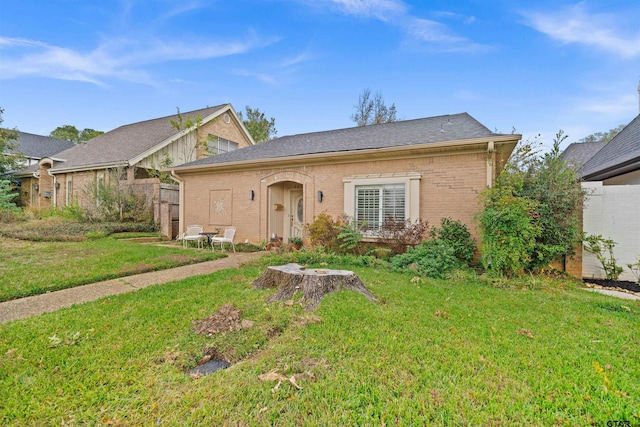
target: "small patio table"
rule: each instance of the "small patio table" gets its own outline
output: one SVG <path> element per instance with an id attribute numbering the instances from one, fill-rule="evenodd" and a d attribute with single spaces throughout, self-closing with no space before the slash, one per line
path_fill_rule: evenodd
<path id="1" fill-rule="evenodd" d="M 219 234 L 219 230 L 215 229 L 217 230 L 212 231 L 204 232 L 199 233 L 199 234 L 207 237 L 207 241 L 209 246 L 212 247 L 212 243 L 211 239 Z"/>

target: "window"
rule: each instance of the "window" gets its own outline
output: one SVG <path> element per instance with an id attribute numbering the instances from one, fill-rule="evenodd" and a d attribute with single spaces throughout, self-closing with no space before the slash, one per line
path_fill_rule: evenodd
<path id="1" fill-rule="evenodd" d="M 358 225 L 365 225 L 366 234 L 374 237 L 386 219 L 391 218 L 400 221 L 410 220 L 415 221 L 420 218 L 420 184 L 421 174 L 413 172 L 398 172 L 396 173 L 389 173 L 358 175 L 348 176 L 343 179 L 344 187 L 344 213 L 355 220 Z"/>
<path id="2" fill-rule="evenodd" d="M 391 218 L 400 221 L 405 221 L 405 184 L 400 184 L 355 186 L 355 220 L 359 226 L 364 226 L 366 230 L 373 232 L 380 229 L 386 219 Z"/>
<path id="3" fill-rule="evenodd" d="M 208 135 L 207 145 L 208 151 L 212 154 L 220 154 L 230 152 L 238 149 L 239 144 L 235 142 L 222 138 L 212 135 Z"/>

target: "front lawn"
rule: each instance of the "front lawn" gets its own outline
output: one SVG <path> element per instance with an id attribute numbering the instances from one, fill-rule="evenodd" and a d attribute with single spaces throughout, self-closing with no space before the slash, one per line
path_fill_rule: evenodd
<path id="1" fill-rule="evenodd" d="M 274 290 L 256 290 L 248 285 L 263 272 L 263 267 L 248 266 L 143 289 L 0 326 L 0 425 L 125 425 L 198 426 L 279 425 L 283 426 L 372 425 L 605 425 L 610 420 L 626 420 L 633 424 L 640 424 L 640 361 L 639 340 L 640 304 L 588 292 L 563 282 L 502 283 L 500 289 L 469 275 L 453 280 L 414 280 L 412 276 L 372 268 L 333 265 L 324 268 L 352 268 L 380 300 L 373 304 L 361 295 L 346 291 L 329 295 L 312 314 L 295 305 L 263 302 Z M 193 321 L 208 317 L 227 302 L 242 310 L 242 318 L 255 322 L 252 327 L 207 337 L 193 333 Z M 210 376 L 195 378 L 185 372 L 207 353 L 225 357 L 233 366 Z"/>
<path id="2" fill-rule="evenodd" d="M 0 237 L 0 301 L 8 300 L 47 292 L 144 272 L 163 269 L 220 258 L 227 255 L 205 251 L 185 250 L 178 246 L 168 247 L 125 241 L 110 237 L 78 242 L 36 242 Z"/>

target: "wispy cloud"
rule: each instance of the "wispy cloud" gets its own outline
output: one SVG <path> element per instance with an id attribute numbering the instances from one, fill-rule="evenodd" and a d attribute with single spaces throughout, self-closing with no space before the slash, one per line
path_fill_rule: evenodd
<path id="1" fill-rule="evenodd" d="M 150 84 L 148 73 L 143 68 L 148 65 L 183 60 L 208 59 L 240 54 L 275 43 L 277 38 L 263 38 L 249 32 L 244 38 L 226 42 L 217 40 L 199 39 L 165 41 L 160 39 L 137 40 L 126 38 L 111 39 L 100 44 L 93 50 L 86 52 L 64 47 L 51 45 L 40 41 L 17 38 L 0 37 L 0 80 L 25 76 L 35 76 L 66 80 L 82 81 L 95 84 L 105 84 L 108 79 L 116 79 Z"/>
<path id="2" fill-rule="evenodd" d="M 276 77 L 272 75 L 264 73 L 260 73 L 243 69 L 235 69 L 232 73 L 238 76 L 247 77 L 255 79 L 259 81 L 267 84 L 274 85 L 278 83 L 278 81 Z"/>
<path id="3" fill-rule="evenodd" d="M 635 16 L 631 22 L 627 21 L 629 14 L 621 12 L 617 15 L 609 13 L 591 13 L 587 11 L 585 3 L 578 3 L 572 6 L 563 9 L 552 11 L 525 11 L 520 13 L 526 20 L 526 24 L 538 31 L 565 44 L 575 43 L 595 47 L 622 57 L 628 58 L 640 56 L 640 32 L 637 19 L 638 9 L 630 15 Z"/>
<path id="4" fill-rule="evenodd" d="M 430 49 L 438 51 L 480 51 L 489 49 L 489 46 L 483 45 L 456 34 L 445 24 L 435 20 L 422 18 L 412 14 L 409 6 L 401 0 L 313 0 L 294 0 L 318 7 L 323 7 L 340 13 L 365 19 L 375 19 L 400 29 L 412 40 L 427 44 Z M 461 15 L 438 11 L 433 11 L 433 16 L 454 17 L 461 18 Z M 475 21 L 475 17 L 464 17 L 463 22 L 470 25 Z"/>

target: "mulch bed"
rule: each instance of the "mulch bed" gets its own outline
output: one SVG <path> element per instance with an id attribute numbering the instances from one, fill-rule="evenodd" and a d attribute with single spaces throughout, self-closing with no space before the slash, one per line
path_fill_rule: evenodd
<path id="1" fill-rule="evenodd" d="M 635 294 L 640 296 L 640 284 L 630 281 L 618 281 L 602 279 L 588 279 L 584 278 L 583 281 L 587 287 L 601 289 L 606 289 L 620 291 Z"/>

